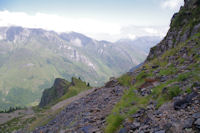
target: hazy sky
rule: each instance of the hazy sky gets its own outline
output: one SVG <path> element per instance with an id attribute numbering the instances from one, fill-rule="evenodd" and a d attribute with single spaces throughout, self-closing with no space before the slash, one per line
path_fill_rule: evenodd
<path id="1" fill-rule="evenodd" d="M 169 26 L 172 15 L 179 10 L 180 6 L 183 5 L 183 0 L 0 0 L 0 26 L 9 26 L 13 25 L 34 28 L 43 28 L 49 30 L 54 30 L 58 32 L 68 32 L 73 31 L 82 33 L 94 38 L 98 40 L 104 40 L 115 41 L 121 38 L 131 38 L 133 39 L 138 36 L 145 36 L 149 35 L 153 36 L 155 35 L 164 36 Z"/>

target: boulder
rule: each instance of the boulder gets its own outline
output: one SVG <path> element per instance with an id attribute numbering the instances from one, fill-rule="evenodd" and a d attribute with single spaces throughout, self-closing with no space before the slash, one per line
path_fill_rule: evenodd
<path id="1" fill-rule="evenodd" d="M 195 120 L 194 118 L 189 118 L 184 121 L 183 129 L 188 128 L 192 128 L 192 126 Z"/>
<path id="2" fill-rule="evenodd" d="M 134 122 L 130 127 L 130 129 L 134 131 L 140 127 L 140 123 L 138 122 Z"/>
<path id="3" fill-rule="evenodd" d="M 200 118 L 200 112 L 196 112 L 198 113 L 195 113 L 191 116 L 196 119 Z"/>
<path id="4" fill-rule="evenodd" d="M 185 98 L 177 100 L 174 102 L 174 109 L 176 110 L 183 109 L 188 106 L 188 104 L 192 102 L 192 99 L 198 95 L 199 94 L 195 92 L 191 92 L 193 93 L 188 94 Z"/>
<path id="5" fill-rule="evenodd" d="M 195 124 L 198 129 L 200 129 L 200 118 L 196 120 L 194 124 Z"/>

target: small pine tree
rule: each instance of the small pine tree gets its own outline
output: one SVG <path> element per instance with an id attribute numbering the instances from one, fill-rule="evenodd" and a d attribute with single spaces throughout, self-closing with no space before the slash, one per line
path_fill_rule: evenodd
<path id="1" fill-rule="evenodd" d="M 88 83 L 87 86 L 90 87 L 90 83 Z"/>

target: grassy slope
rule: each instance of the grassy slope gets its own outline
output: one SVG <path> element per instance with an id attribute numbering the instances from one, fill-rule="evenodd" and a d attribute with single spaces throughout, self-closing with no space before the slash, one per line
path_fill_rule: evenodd
<path id="1" fill-rule="evenodd" d="M 140 73 L 135 76 L 133 76 L 126 74 L 122 76 L 118 79 L 121 84 L 130 88 L 128 91 L 126 91 L 120 102 L 116 104 L 116 105 L 113 109 L 111 114 L 107 117 L 107 126 L 105 130 L 106 133 L 112 133 L 114 132 L 122 126 L 121 123 L 127 118 L 131 120 L 130 115 L 136 112 L 139 108 L 144 107 L 148 104 L 151 99 L 157 101 L 157 107 L 159 107 L 164 103 L 170 100 L 174 97 L 185 91 L 187 93 L 191 92 L 190 87 L 186 88 L 184 91 L 174 84 L 172 83 L 182 83 L 185 79 L 190 80 L 191 84 L 195 82 L 200 81 L 200 74 L 199 76 L 200 70 L 200 59 L 199 55 L 196 54 L 198 51 L 200 44 L 200 35 L 199 33 L 194 36 L 184 43 L 180 43 L 176 48 L 169 50 L 160 57 L 146 63 L 144 66 L 147 70 L 142 70 Z M 187 69 L 190 70 L 189 72 L 181 73 L 178 70 L 173 64 L 169 66 L 168 57 L 171 55 L 175 55 L 183 46 L 187 47 L 188 52 L 190 57 L 190 55 L 194 54 L 195 55 L 194 59 L 196 63 L 191 64 L 187 66 Z M 152 89 L 152 93 L 148 96 L 144 97 L 137 95 L 134 90 L 137 90 L 145 81 L 147 79 L 155 78 L 152 72 L 157 70 L 155 69 L 160 69 L 159 76 L 165 75 L 167 76 L 176 74 L 178 75 L 176 78 L 170 79 L 165 82 L 160 84 Z M 197 43 L 196 47 L 192 48 L 192 50 L 189 46 L 188 42 L 192 39 Z M 178 57 L 178 62 L 180 65 L 184 63 L 184 59 L 182 57 Z M 162 93 L 162 89 L 167 86 L 168 92 L 169 93 Z M 159 68 L 154 69 L 150 66 L 158 64 Z M 131 82 L 134 78 L 136 81 L 134 85 L 131 84 Z M 132 103 L 135 102 L 134 106 L 133 107 Z"/>
<path id="2" fill-rule="evenodd" d="M 190 93 L 191 91 L 192 85 L 196 82 L 200 81 L 200 59 L 199 55 L 200 45 L 200 33 L 198 32 L 192 36 L 186 41 L 182 43 L 177 44 L 175 48 L 170 49 L 161 55 L 163 56 L 156 57 L 152 60 L 148 61 L 140 68 L 138 70 L 139 73 L 136 73 L 133 77 L 133 75 L 126 74 L 122 76 L 118 79 L 121 84 L 130 88 L 122 97 L 120 102 L 116 104 L 111 113 L 107 118 L 107 125 L 105 129 L 105 133 L 112 133 L 117 131 L 122 125 L 123 120 L 128 119 L 132 121 L 130 115 L 136 112 L 139 108 L 144 107 L 148 104 L 150 100 L 156 100 L 158 109 L 162 104 L 170 100 L 174 97 L 180 94 L 185 93 Z M 199 14 L 200 8 L 198 8 L 200 5 L 199 0 L 196 8 L 181 8 L 180 12 L 173 18 L 171 23 L 170 28 L 181 32 L 182 37 L 187 30 L 191 36 L 191 32 L 195 25 L 199 24 L 200 20 Z M 158 78 L 154 76 L 162 77 L 160 76 L 169 76 L 168 80 L 164 82 L 160 82 L 160 84 L 156 86 L 151 89 L 151 94 L 143 97 L 137 94 L 136 93 L 139 88 L 149 79 L 153 79 Z M 179 52 L 182 48 L 186 48 L 187 53 L 187 57 L 192 57 L 193 61 L 190 64 L 181 54 L 180 56 Z M 185 83 L 185 81 L 189 82 L 187 85 L 180 88 L 177 84 L 181 84 Z M 175 62 L 171 63 L 170 58 L 171 56 L 175 56 Z M 167 87 L 167 93 L 162 93 L 163 88 Z M 180 71 L 181 67 L 186 67 L 184 71 Z M 152 66 L 160 66 L 157 68 L 152 69 Z M 178 42 L 180 40 L 173 40 L 174 42 Z M 136 83 L 132 84 L 132 82 L 134 79 Z M 157 71 L 159 72 L 156 76 L 155 73 Z M 188 12 L 190 13 L 188 16 Z M 134 101 L 134 105 L 132 104 Z"/>

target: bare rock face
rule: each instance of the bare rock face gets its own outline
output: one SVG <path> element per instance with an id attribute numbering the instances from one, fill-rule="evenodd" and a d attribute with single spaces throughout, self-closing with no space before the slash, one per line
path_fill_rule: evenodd
<path id="1" fill-rule="evenodd" d="M 150 60 L 156 57 L 161 55 L 166 51 L 177 46 L 178 43 L 184 42 L 190 37 L 194 35 L 200 31 L 200 1 L 198 0 L 185 0 L 185 5 L 182 7 L 181 8 L 179 13 L 174 14 L 171 21 L 170 28 L 168 32 L 166 37 L 156 46 L 152 48 L 151 47 L 150 53 L 147 59 L 148 60 Z"/>
<path id="2" fill-rule="evenodd" d="M 58 78 L 56 79 L 55 80 L 54 84 L 51 88 L 47 89 L 43 92 L 43 97 L 42 95 L 41 101 L 39 105 L 41 107 L 42 107 L 48 104 L 55 99 L 62 96 L 67 92 L 69 87 L 72 84 L 64 79 Z"/>

